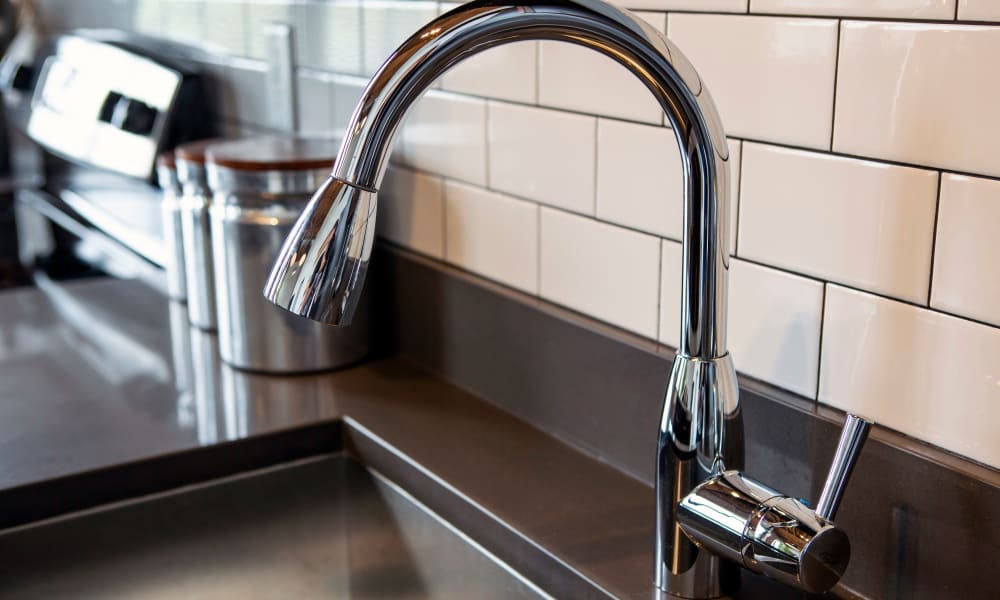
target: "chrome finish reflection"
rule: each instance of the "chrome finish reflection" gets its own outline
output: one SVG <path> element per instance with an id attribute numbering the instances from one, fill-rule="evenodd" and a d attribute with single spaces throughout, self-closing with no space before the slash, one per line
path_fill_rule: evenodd
<path id="1" fill-rule="evenodd" d="M 656 586 L 662 590 L 687 597 L 706 598 L 729 592 L 738 582 L 738 567 L 718 557 L 727 555 L 734 539 L 732 530 L 750 516 L 743 511 L 720 512 L 693 490 L 743 466 L 743 431 L 734 366 L 726 347 L 729 160 L 724 132 L 712 99 L 694 68 L 671 42 L 634 14 L 597 0 L 545 0 L 525 4 L 508 0 L 477 0 L 460 6 L 424 26 L 388 58 L 369 83 L 354 112 L 330 179 L 317 191 L 286 240 L 265 287 L 265 297 L 294 313 L 338 325 L 350 322 L 370 259 L 376 211 L 376 198 L 399 125 L 415 100 L 451 66 L 486 49 L 521 40 L 556 40 L 587 47 L 620 63 L 648 88 L 665 112 L 679 145 L 684 182 L 682 309 L 680 342 L 664 404 L 659 433 L 656 475 Z M 742 564 L 804 586 L 814 585 L 813 579 L 790 577 L 784 568 L 764 568 L 774 561 L 765 551 L 762 559 Z M 680 523 L 681 504 L 688 500 L 691 523 Z M 762 545 L 776 538 L 765 520 Z M 822 530 L 811 530 L 812 522 L 802 525 L 818 539 Z M 757 497 L 748 493 L 747 504 Z"/>
<path id="2" fill-rule="evenodd" d="M 861 450 L 867 438 L 871 422 L 865 419 L 848 413 L 829 473 L 816 507 L 817 514 L 831 520 L 835 517 L 849 478 L 860 455 Z"/>
<path id="3" fill-rule="evenodd" d="M 162 206 L 163 236 L 166 249 L 165 265 L 167 293 L 172 300 L 186 301 L 187 293 L 183 231 L 183 212 L 180 200 L 181 190 L 176 170 L 172 165 L 158 164 L 156 169 L 159 184 L 163 191 Z"/>
<path id="4" fill-rule="evenodd" d="M 192 325 L 204 330 L 213 330 L 217 327 L 215 285 L 212 258 L 211 236 L 209 215 L 210 199 L 204 165 L 182 159 L 178 157 L 176 161 L 177 174 L 182 190 L 179 206 L 181 214 L 181 229 L 184 251 L 187 300 L 189 315 Z"/>

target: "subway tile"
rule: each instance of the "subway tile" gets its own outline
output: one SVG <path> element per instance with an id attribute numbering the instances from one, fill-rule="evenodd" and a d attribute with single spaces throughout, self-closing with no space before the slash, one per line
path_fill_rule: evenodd
<path id="1" fill-rule="evenodd" d="M 1000 421 L 1000 329 L 972 322 L 868 294 L 831 285 L 827 289 L 821 362 L 820 401 L 844 410 L 856 411 L 886 426 L 995 467 L 1000 466 L 1000 438 L 997 434 L 997 425 Z"/>
<path id="2" fill-rule="evenodd" d="M 1000 253 L 1000 181 L 947 174 L 942 179 L 935 249 L 933 284 L 931 303 L 933 307 L 990 323 L 1000 326 L 1000 274 L 997 270 L 996 260 Z"/>
<path id="3" fill-rule="evenodd" d="M 440 178 L 394 166 L 388 169 L 379 193 L 378 214 L 376 218 L 377 233 L 384 238 L 415 251 L 440 259 L 444 257 L 444 187 Z"/>
<path id="4" fill-rule="evenodd" d="M 660 241 L 655 237 L 558 210 L 541 207 L 540 295 L 549 300 L 650 338 L 657 335 Z"/>
<path id="5" fill-rule="evenodd" d="M 697 69 L 715 101 L 727 133 L 735 136 L 826 149 L 830 141 L 837 39 L 837 24 L 835 20 L 727 15 L 671 14 L 668 23 L 668 35 Z"/>
<path id="6" fill-rule="evenodd" d="M 600 119 L 598 125 L 597 193 L 596 216 L 601 219 L 679 240 L 682 234 L 683 184 L 681 173 L 680 157 L 673 131 L 668 128 Z M 730 157 L 730 250 L 734 249 L 740 153 L 740 141 L 728 140 Z"/>
<path id="7" fill-rule="evenodd" d="M 823 283 L 734 259 L 730 269 L 730 293 L 728 311 L 728 345 L 738 371 L 810 398 L 814 398 L 817 386 L 823 304 Z"/>
<path id="8" fill-rule="evenodd" d="M 333 126 L 338 135 L 342 136 L 348 125 L 355 109 L 367 84 L 367 80 L 359 77 L 344 75 L 334 75 L 332 79 L 333 111 Z"/>
<path id="9" fill-rule="evenodd" d="M 137 0 L 134 12 L 133 27 L 136 32 L 153 37 L 166 37 L 166 13 L 169 5 L 161 0 Z M 51 22 L 48 14 L 42 14 L 48 26 L 53 27 L 57 30 L 61 29 L 60 24 Z M 65 16 L 62 10 L 57 11 Z"/>
<path id="10" fill-rule="evenodd" d="M 561 42 L 546 41 L 539 44 L 539 103 L 546 106 L 658 124 L 663 122 L 662 109 L 644 85 L 623 67 L 611 59 L 588 48 Z M 639 13 L 658 30 L 664 31 L 664 15 L 660 13 Z"/>
<path id="11" fill-rule="evenodd" d="M 983 66 L 1000 62 L 1000 38 L 995 27 L 958 25 L 864 22 L 845 22 L 842 27 L 833 149 L 841 152 L 984 174 L 1000 175 L 1000 111 L 995 110 L 1000 101 L 1000 83 L 993 77 L 984 77 Z"/>
<path id="12" fill-rule="evenodd" d="M 817 385 L 823 303 L 823 284 L 817 281 L 735 259 L 730 262 L 728 316 L 728 346 L 738 371 L 810 398 L 815 398 Z M 663 240 L 661 263 L 660 324 L 659 341 L 676 348 L 679 344 L 681 300 L 681 243 Z"/>
<path id="13" fill-rule="evenodd" d="M 937 172 L 746 142 L 743 146 L 738 256 L 914 302 L 925 303 L 927 299 L 936 202 Z"/>
<path id="14" fill-rule="evenodd" d="M 468 58 L 450 69 L 442 78 L 442 89 L 515 102 L 535 103 L 537 95 L 537 61 L 538 43 L 533 41 L 511 43 L 492 48 Z M 461 5 L 457 3 L 442 3 L 441 8 L 442 14 Z"/>
<path id="15" fill-rule="evenodd" d="M 266 59 L 269 54 L 268 40 L 264 34 L 264 29 L 267 24 L 274 23 L 279 23 L 295 27 L 296 20 L 295 4 L 277 0 L 257 0 L 246 3 L 246 18 L 247 52 L 250 57 L 260 59 Z M 298 35 L 296 31 L 293 35 Z"/>
<path id="16" fill-rule="evenodd" d="M 295 15 L 296 20 L 297 56 L 299 65 L 349 74 L 359 74 L 362 70 L 362 55 L 361 2 L 357 0 L 310 0 L 297 3 Z"/>
<path id="17" fill-rule="evenodd" d="M 445 259 L 455 265 L 530 293 L 537 293 L 539 240 L 538 229 L 539 225 L 538 206 L 533 203 L 516 199 L 465 184 L 450 181 L 445 184 L 446 231 Z"/>
<path id="18" fill-rule="evenodd" d="M 490 188 L 581 213 L 594 214 L 596 118 L 539 108 L 490 102 L 488 109 Z"/>
<path id="19" fill-rule="evenodd" d="M 682 10 L 706 12 L 730 12 L 741 13 L 747 10 L 747 0 L 614 0 L 611 2 L 629 9 L 652 10 Z"/>
<path id="20" fill-rule="evenodd" d="M 297 72 L 297 93 L 299 132 L 307 136 L 313 137 L 336 134 L 337 129 L 334 125 L 333 77 L 325 72 L 300 69 Z"/>
<path id="21" fill-rule="evenodd" d="M 958 19 L 963 20 L 1000 21 L 1000 4 L 993 0 L 958 0 Z"/>
<path id="22" fill-rule="evenodd" d="M 680 330 L 682 265 L 682 243 L 669 240 L 662 240 L 661 253 L 660 301 L 659 338 L 661 342 L 674 348 L 678 348 L 680 339 Z"/>
<path id="23" fill-rule="evenodd" d="M 443 76 L 442 89 L 521 103 L 534 103 L 537 95 L 537 60 L 538 42 L 530 41 L 513 43 L 493 48 L 472 57 L 456 65 Z"/>
<path id="24" fill-rule="evenodd" d="M 433 90 L 426 93 L 412 108 L 403 125 L 401 154 L 398 158 L 404 163 L 413 167 L 484 186 L 486 185 L 486 101 Z"/>
<path id="25" fill-rule="evenodd" d="M 952 19 L 955 12 L 955 0 L 750 0 L 750 12 L 849 17 L 878 17 L 924 19 Z"/>
<path id="26" fill-rule="evenodd" d="M 364 36 L 363 47 L 363 74 L 372 75 L 398 47 L 424 25 L 434 19 L 438 15 L 437 3 L 412 0 L 366 0 L 362 7 L 362 19 Z"/>
<path id="27" fill-rule="evenodd" d="M 250 8 L 243 0 L 218 0 L 211 2 L 205 2 L 203 8 L 205 21 L 212 24 L 206 30 L 205 42 L 207 47 L 214 51 L 240 56 L 246 56 L 248 39 L 247 30 L 247 13 Z"/>
<path id="28" fill-rule="evenodd" d="M 206 22 L 204 18 L 204 2 L 200 0 L 167 0 L 164 9 L 165 22 L 163 30 L 167 38 L 174 41 L 196 45 L 200 45 L 205 37 Z"/>

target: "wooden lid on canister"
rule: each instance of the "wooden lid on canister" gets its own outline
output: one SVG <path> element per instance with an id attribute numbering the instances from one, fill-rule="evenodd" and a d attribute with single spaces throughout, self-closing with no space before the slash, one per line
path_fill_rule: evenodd
<path id="1" fill-rule="evenodd" d="M 207 162 L 218 166 L 241 171 L 294 171 L 332 168 L 340 145 L 330 138 L 298 138 L 262 137 L 237 140 L 212 145 L 207 152 Z"/>
<path id="2" fill-rule="evenodd" d="M 206 151 L 214 145 L 226 142 L 219 138 L 213 138 L 185 143 L 180 145 L 175 148 L 174 153 L 176 159 L 198 164 L 204 164 L 206 161 Z"/>

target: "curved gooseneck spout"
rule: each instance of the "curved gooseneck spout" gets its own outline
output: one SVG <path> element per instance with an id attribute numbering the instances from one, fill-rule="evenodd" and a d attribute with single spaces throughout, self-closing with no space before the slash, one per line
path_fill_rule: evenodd
<path id="1" fill-rule="evenodd" d="M 747 487 L 735 469 L 743 468 L 742 418 L 739 410 L 735 372 L 726 347 L 728 247 L 728 149 L 715 106 L 694 68 L 673 44 L 639 17 L 598 0 L 544 0 L 520 3 L 515 0 L 476 0 L 444 14 L 415 33 L 384 63 L 365 90 L 351 120 L 330 178 L 310 201 L 281 250 L 264 291 L 270 301 L 298 315 L 335 324 L 348 324 L 362 289 L 373 243 L 377 194 L 397 130 L 409 108 L 440 75 L 465 58 L 498 45 L 525 40 L 554 40 L 588 47 L 620 63 L 647 87 L 666 113 L 679 145 L 684 183 L 682 312 L 680 342 L 663 406 L 656 460 L 656 584 L 659 589 L 687 597 L 716 597 L 738 582 L 738 562 L 759 571 L 777 571 L 778 557 L 757 562 L 740 553 L 750 547 L 732 535 L 733 521 L 713 522 L 719 510 L 709 510 L 695 490 L 713 484 L 705 493 L 731 488 L 761 494 L 764 487 Z M 830 572 L 837 571 L 804 550 L 787 559 L 790 576 L 783 571 L 775 576 L 807 588 L 796 577 L 805 557 Z M 814 528 L 828 527 L 825 521 L 810 522 Z M 779 553 L 794 545 L 783 540 Z M 736 497 L 727 492 L 708 499 Z"/>

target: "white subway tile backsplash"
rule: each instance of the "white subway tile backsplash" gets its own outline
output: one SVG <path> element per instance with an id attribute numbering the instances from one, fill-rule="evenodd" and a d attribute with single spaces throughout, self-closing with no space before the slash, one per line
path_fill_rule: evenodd
<path id="1" fill-rule="evenodd" d="M 205 21 L 212 24 L 205 30 L 206 36 L 204 40 L 206 47 L 214 51 L 242 56 L 247 56 L 247 13 L 249 9 L 245 2 L 241 0 L 219 0 L 211 2 L 206 2 L 203 7 Z"/>
<path id="2" fill-rule="evenodd" d="M 1000 329 L 975 323 L 871 295 L 830 285 L 826 296 L 819 400 L 834 407 L 858 412 L 884 425 L 995 467 L 1000 466 L 1000 438 L 997 434 L 997 425 L 1000 421 Z"/>
<path id="3" fill-rule="evenodd" d="M 361 47 L 362 43 L 361 12 L 361 2 L 357 0 L 310 0 L 296 4 L 296 38 L 299 65 L 343 73 L 358 74 L 362 69 Z"/>
<path id="4" fill-rule="evenodd" d="M 936 240 L 933 284 L 931 303 L 933 307 L 1000 326 L 1000 273 L 997 268 L 997 259 L 1000 253 L 1000 181 L 946 174 L 942 178 Z"/>
<path id="5" fill-rule="evenodd" d="M 1000 80 L 984 75 L 983 66 L 1000 63 L 1000 38 L 995 27 L 959 25 L 865 22 L 845 22 L 842 28 L 834 139 L 834 149 L 841 152 L 984 174 L 1000 175 L 1000 110 Z"/>
<path id="6" fill-rule="evenodd" d="M 817 388 L 823 304 L 823 283 L 736 259 L 730 262 L 729 282 L 730 288 L 728 315 L 728 347 L 734 358 L 738 371 L 813 399 Z M 662 248 L 659 340 L 675 348 L 679 345 L 681 300 L 681 244 L 664 239 Z"/>
<path id="7" fill-rule="evenodd" d="M 594 213 L 596 118 L 533 107 L 490 102 L 488 109 L 489 133 L 489 171 L 491 188 L 547 204 L 586 214 Z"/>
<path id="8" fill-rule="evenodd" d="M 600 219 L 624 225 L 677 240 L 682 238 L 683 185 L 679 152 L 673 131 L 667 128 L 603 119 L 598 120 L 597 194 L 596 215 Z M 730 249 L 735 249 L 735 232 L 740 154 L 740 142 L 729 139 L 731 188 L 730 199 L 731 222 Z"/>
<path id="9" fill-rule="evenodd" d="M 334 75 L 332 83 L 333 105 L 333 124 L 336 132 L 344 132 L 367 84 L 367 80 L 359 77 L 340 75 Z"/>
<path id="10" fill-rule="evenodd" d="M 276 23 L 295 26 L 297 17 L 294 4 L 278 0 L 256 0 L 246 4 L 246 18 L 247 52 L 250 57 L 258 59 L 266 59 L 269 53 L 268 40 L 263 33 L 266 25 Z M 213 4 L 209 2 L 205 4 Z"/>
<path id="11" fill-rule="evenodd" d="M 549 41 L 540 43 L 539 103 L 548 106 L 657 124 L 663 123 L 662 109 L 642 83 L 615 61 L 590 49 L 566 43 Z M 663 13 L 638 13 L 657 29 L 663 32 L 665 25 Z"/>
<path id="12" fill-rule="evenodd" d="M 919 303 L 927 301 L 933 235 L 937 182 L 937 172 L 745 142 L 743 147 L 738 256 Z"/>
<path id="13" fill-rule="evenodd" d="M 297 76 L 298 130 L 301 134 L 309 137 L 326 136 L 331 136 L 337 133 L 337 129 L 334 125 L 333 76 L 324 72 L 302 69 L 298 69 Z"/>
<path id="14" fill-rule="evenodd" d="M 365 0 L 362 7 L 363 47 L 363 73 L 371 76 L 398 47 L 421 27 L 438 15 L 438 3 L 413 0 Z"/>
<path id="15" fill-rule="evenodd" d="M 461 183 L 448 181 L 446 185 L 445 259 L 449 262 L 476 273 L 530 293 L 538 293 L 539 237 L 539 207 L 533 203 L 512 198 Z"/>
<path id="16" fill-rule="evenodd" d="M 440 178 L 399 167 L 389 167 L 378 195 L 377 234 L 397 244 L 439 259 L 444 257 L 444 186 Z"/>
<path id="17" fill-rule="evenodd" d="M 651 338 L 656 336 L 659 283 L 659 240 L 655 237 L 558 210 L 541 207 L 540 292 L 542 297 Z"/>
<path id="18" fill-rule="evenodd" d="M 200 0 L 166 0 L 163 14 L 165 22 L 163 29 L 167 39 L 196 46 L 201 44 L 205 38 L 206 24 L 204 17 L 204 2 Z"/>
<path id="19" fill-rule="evenodd" d="M 993 0 L 958 0 L 958 19 L 963 20 L 1000 21 L 1000 4 Z"/>
<path id="20" fill-rule="evenodd" d="M 730 285 L 728 346 L 739 371 L 810 398 L 815 397 L 817 387 L 823 302 L 823 283 L 738 260 L 732 260 L 730 272 Z"/>
<path id="21" fill-rule="evenodd" d="M 707 12 L 732 12 L 741 13 L 747 10 L 747 0 L 612 0 L 612 3 L 631 9 L 658 10 L 683 10 Z"/>
<path id="22" fill-rule="evenodd" d="M 837 40 L 837 22 L 833 20 L 727 15 L 671 14 L 668 20 L 668 36 L 687 57 L 700 74 L 716 103 L 727 133 L 734 136 L 826 149 L 830 142 Z"/>
<path id="23" fill-rule="evenodd" d="M 955 0 L 750 0 L 750 12 L 850 17 L 880 17 L 922 19 L 952 19 L 955 12 Z"/>
<path id="24" fill-rule="evenodd" d="M 403 124 L 400 161 L 413 167 L 484 186 L 486 185 L 486 101 L 432 90 L 416 102 Z"/>
<path id="25" fill-rule="evenodd" d="M 524 103 L 534 103 L 537 95 L 537 60 L 538 42 L 517 42 L 493 48 L 472 57 L 460 63 L 447 72 L 443 77 L 442 88 L 447 90 Z"/>

